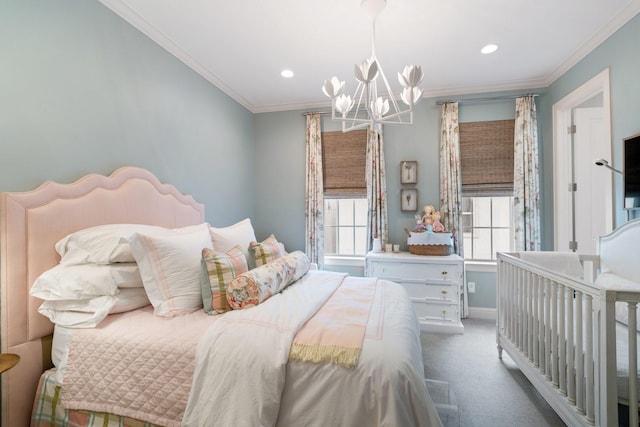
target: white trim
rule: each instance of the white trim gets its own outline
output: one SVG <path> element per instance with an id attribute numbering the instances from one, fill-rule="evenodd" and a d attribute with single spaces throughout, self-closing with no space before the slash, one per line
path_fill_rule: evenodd
<path id="1" fill-rule="evenodd" d="M 100 2 L 130 24 L 185 64 L 235 101 L 255 114 L 255 106 L 241 96 L 227 84 L 211 72 L 194 58 L 191 54 L 145 19 L 136 11 L 126 4 L 121 0 L 100 0 Z"/>
<path id="2" fill-rule="evenodd" d="M 497 311 L 495 308 L 475 307 L 469 306 L 469 313 L 468 317 L 476 319 L 482 319 L 497 320 Z"/>
<path id="3" fill-rule="evenodd" d="M 365 257 L 355 256 L 336 256 L 324 255 L 324 265 L 340 266 L 359 267 L 364 268 L 365 264 Z"/>
<path id="4" fill-rule="evenodd" d="M 554 104 L 552 108 L 553 128 L 553 160 L 554 192 L 553 196 L 554 204 L 554 250 L 567 250 L 567 246 L 562 243 L 570 241 L 572 226 L 571 221 L 566 217 L 566 212 L 571 212 L 567 186 L 570 181 L 571 161 L 569 149 L 570 137 L 567 131 L 568 126 L 572 123 L 572 114 L 573 109 L 598 94 L 602 92 L 603 104 L 603 114 L 605 141 L 611 148 L 611 117 L 610 94 L 610 73 L 608 67 Z M 607 184 L 612 190 L 602 196 L 605 205 L 610 207 L 605 214 L 605 225 L 608 232 L 613 229 L 613 213 L 612 189 L 613 182 L 610 174 L 605 178 L 611 181 Z"/>
<path id="5" fill-rule="evenodd" d="M 466 259 L 464 263 L 466 272 L 481 272 L 496 273 L 497 269 L 497 265 L 496 261 L 485 261 L 487 262 L 479 261 L 471 261 L 473 260 L 466 261 Z"/>
<path id="6" fill-rule="evenodd" d="M 189 53 L 146 20 L 122 0 L 100 0 L 101 3 L 195 71 L 223 92 L 254 114 L 310 108 L 329 107 L 330 103 L 326 100 L 312 100 L 307 102 L 273 105 L 254 105 L 244 98 L 204 66 L 195 60 Z M 553 71 L 545 77 L 532 79 L 470 86 L 437 88 L 425 91 L 423 97 L 449 96 L 500 91 L 519 90 L 547 87 L 580 61 L 609 37 L 623 26 L 640 11 L 640 0 L 632 0 L 630 4 L 603 27 L 587 42 L 577 51 Z"/>
<path id="7" fill-rule="evenodd" d="M 621 28 L 638 13 L 640 12 L 640 0 L 634 0 L 620 13 L 613 18 L 579 49 L 558 67 L 547 76 L 545 86 L 549 86 L 584 58 L 608 38 Z"/>

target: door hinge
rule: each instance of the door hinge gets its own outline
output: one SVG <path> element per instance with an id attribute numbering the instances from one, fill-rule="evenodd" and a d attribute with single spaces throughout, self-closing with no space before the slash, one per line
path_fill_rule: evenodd
<path id="1" fill-rule="evenodd" d="M 569 244 L 569 249 L 574 251 L 578 249 L 578 242 L 576 241 L 570 241 Z"/>
<path id="2" fill-rule="evenodd" d="M 569 183 L 568 186 L 568 191 L 571 192 L 576 192 L 577 190 L 577 183 Z"/>
<path id="3" fill-rule="evenodd" d="M 575 134 L 576 132 L 576 125 L 570 125 L 572 126 L 568 126 L 567 131 L 568 134 Z"/>

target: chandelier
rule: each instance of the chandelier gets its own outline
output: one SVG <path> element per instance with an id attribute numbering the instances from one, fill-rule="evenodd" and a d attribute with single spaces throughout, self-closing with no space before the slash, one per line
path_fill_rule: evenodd
<path id="1" fill-rule="evenodd" d="M 375 20 L 386 4 L 386 0 L 361 0 L 361 6 L 370 16 L 372 23 L 372 52 L 371 57 L 355 65 L 354 72 L 358 85 L 353 97 L 345 94 L 345 83 L 334 76 L 329 80 L 325 80 L 322 88 L 325 95 L 332 99 L 332 120 L 342 121 L 342 131 L 346 132 L 364 128 L 370 125 L 380 134 L 382 124 L 413 124 L 413 105 L 419 101 L 422 95 L 422 90 L 418 88 L 423 78 L 423 73 L 420 66 L 413 65 L 405 66 L 402 72 L 398 72 L 398 79 L 402 89 L 399 97 L 405 105 L 401 106 L 394 95 L 375 52 Z M 379 93 L 378 89 L 378 76 L 385 85 Z"/>

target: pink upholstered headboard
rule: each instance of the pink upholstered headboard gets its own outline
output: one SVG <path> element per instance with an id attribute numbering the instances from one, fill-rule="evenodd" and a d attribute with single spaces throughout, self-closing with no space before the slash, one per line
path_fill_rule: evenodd
<path id="1" fill-rule="evenodd" d="M 16 353 L 22 358 L 17 366 L 2 375 L 2 426 L 28 426 L 33 399 L 40 374 L 50 366 L 50 341 L 54 325 L 36 311 L 42 301 L 28 295 L 28 291 L 36 277 L 59 262 L 54 243 L 71 232 L 97 225 L 112 223 L 135 223 L 157 225 L 173 228 L 196 224 L 204 222 L 204 207 L 191 197 L 181 194 L 174 186 L 162 183 L 151 173 L 143 169 L 132 167 L 122 167 L 108 176 L 94 174 L 88 175 L 71 184 L 45 183 L 33 191 L 17 193 L 1 193 L 0 198 L 0 334 L 0 348 L 3 353 Z"/>

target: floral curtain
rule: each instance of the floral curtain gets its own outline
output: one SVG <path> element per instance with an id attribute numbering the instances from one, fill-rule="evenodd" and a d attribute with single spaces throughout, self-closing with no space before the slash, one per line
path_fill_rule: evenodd
<path id="1" fill-rule="evenodd" d="M 306 194 L 305 199 L 306 203 L 305 214 L 306 225 L 305 232 L 305 247 L 306 253 L 311 262 L 321 265 L 323 260 L 324 250 L 324 218 L 323 177 L 321 131 L 321 122 L 319 114 L 308 114 L 306 117 Z"/>
<path id="2" fill-rule="evenodd" d="M 532 95 L 516 98 L 516 110 L 514 144 L 514 234 L 515 250 L 522 251 L 535 251 L 540 250 L 540 226 L 538 148 L 537 123 L 535 100 Z"/>
<path id="3" fill-rule="evenodd" d="M 388 242 L 388 224 L 386 190 L 386 185 L 383 138 L 382 133 L 378 134 L 372 127 L 369 127 L 367 135 L 366 164 L 366 177 L 368 209 L 367 232 L 367 250 L 372 250 L 373 238 L 378 237 L 384 242 Z"/>
<path id="4" fill-rule="evenodd" d="M 442 219 L 446 229 L 454 233 L 454 251 L 463 258 L 462 231 L 462 215 L 461 184 L 459 136 L 458 115 L 458 102 L 450 102 L 442 105 L 441 120 L 440 169 L 440 207 Z"/>

